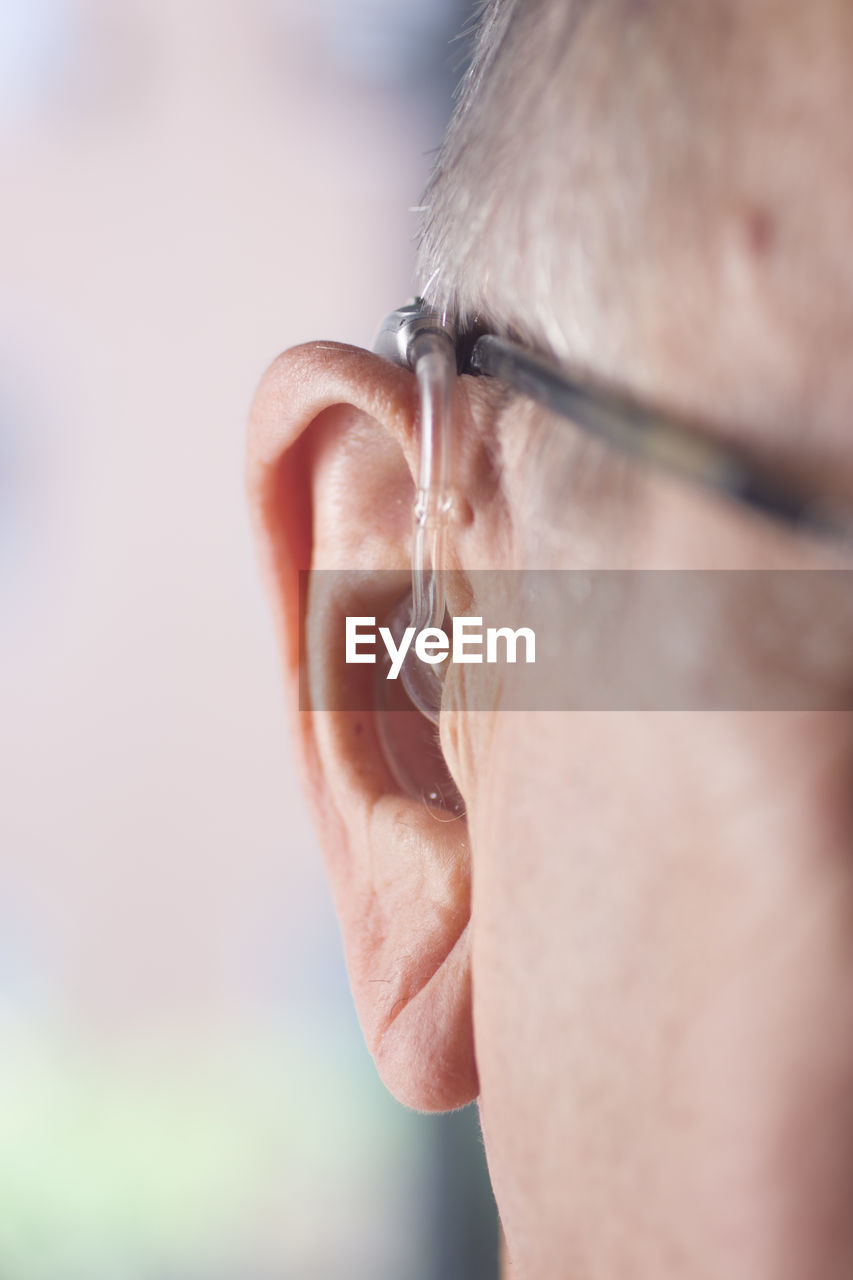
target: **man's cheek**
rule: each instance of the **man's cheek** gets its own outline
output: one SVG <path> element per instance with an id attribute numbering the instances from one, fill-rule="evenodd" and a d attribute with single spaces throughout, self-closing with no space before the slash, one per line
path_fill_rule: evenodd
<path id="1" fill-rule="evenodd" d="M 819 881 L 790 883 L 776 893 L 768 910 L 753 912 L 747 926 L 735 932 L 734 964 L 723 955 L 725 932 L 721 927 L 716 979 L 709 983 L 705 1004 L 683 1010 L 683 1033 L 669 1068 L 675 1114 L 686 1118 L 682 1141 L 674 1129 L 676 1166 L 697 1204 L 706 1204 L 707 1224 L 720 1240 L 741 1241 L 742 1256 L 751 1260 L 752 1275 L 817 1277 L 853 1274 L 853 1240 L 849 1208 L 853 1171 L 853 958 L 850 924 L 853 895 L 848 884 Z"/>
<path id="2" fill-rule="evenodd" d="M 646 1277 L 674 1274 L 717 1278 L 794 1277 L 810 1280 L 853 1274 L 848 1208 L 853 1172 L 853 849 L 844 781 L 848 776 L 847 721 L 836 716 L 559 714 L 503 716 L 492 744 L 491 802 L 473 826 L 475 1030 L 493 1175 L 507 1205 L 509 1235 L 553 1231 L 568 1256 L 603 1255 L 612 1271 Z M 547 1218 L 537 1224 L 526 1215 L 532 1199 Z M 537 1191 L 515 1185 L 518 1167 Z"/>

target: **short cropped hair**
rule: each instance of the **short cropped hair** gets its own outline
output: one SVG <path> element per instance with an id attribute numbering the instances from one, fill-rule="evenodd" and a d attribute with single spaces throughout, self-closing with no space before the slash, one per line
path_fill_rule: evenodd
<path id="1" fill-rule="evenodd" d="M 848 164 L 843 118 L 849 103 L 847 50 L 853 43 L 853 10 L 841 0 L 581 0 L 487 0 L 481 11 L 472 60 L 423 202 L 418 281 L 422 294 L 458 322 L 479 315 L 497 331 L 511 330 L 551 353 L 609 372 L 638 364 L 637 339 L 646 340 L 655 325 L 703 328 L 704 316 L 693 302 L 702 292 L 689 284 L 701 272 L 717 280 L 757 261 L 779 273 L 778 285 L 790 297 L 805 286 L 784 263 L 803 261 L 811 181 Z M 824 237 L 840 234 L 843 210 L 823 195 Z M 681 280 L 681 296 L 660 301 L 663 278 Z M 626 283 L 635 309 L 633 326 L 622 315 Z"/>
<path id="2" fill-rule="evenodd" d="M 418 272 L 421 291 L 438 310 L 463 323 L 476 315 L 491 316 L 504 289 L 522 273 L 528 286 L 518 291 L 519 309 L 549 291 L 552 283 L 547 258 L 547 173 L 542 172 L 542 112 L 563 113 L 566 96 L 559 92 L 579 21 L 591 0 L 486 0 L 480 5 L 471 63 L 459 89 L 458 102 L 424 198 Z M 561 132 L 558 118 L 550 123 Z M 504 317 L 519 323 L 520 315 Z"/>

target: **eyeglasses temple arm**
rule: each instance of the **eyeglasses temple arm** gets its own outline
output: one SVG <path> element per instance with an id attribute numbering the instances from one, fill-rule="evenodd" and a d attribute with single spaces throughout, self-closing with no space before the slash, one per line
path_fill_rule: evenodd
<path id="1" fill-rule="evenodd" d="M 803 491 L 729 447 L 651 407 L 645 406 L 609 388 L 594 386 L 511 341 L 487 333 L 474 342 L 466 371 L 498 378 L 615 449 L 787 525 L 853 545 L 853 513 Z"/>

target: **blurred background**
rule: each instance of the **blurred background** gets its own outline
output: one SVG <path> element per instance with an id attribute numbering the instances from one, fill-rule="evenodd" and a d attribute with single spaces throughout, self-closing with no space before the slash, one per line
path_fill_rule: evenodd
<path id="1" fill-rule="evenodd" d="M 381 316 L 411 293 L 417 205 L 467 51 L 451 39 L 469 19 L 467 0 L 0 0 L 0 1064 L 0 1277 L 4 1280 L 298 1280 L 488 1277 L 495 1275 L 496 1229 L 475 1114 L 426 1119 L 406 1112 L 383 1093 L 354 1020 L 334 917 L 289 754 L 272 633 L 255 571 L 242 492 L 244 418 L 262 370 L 281 348 L 317 336 L 369 344 Z"/>

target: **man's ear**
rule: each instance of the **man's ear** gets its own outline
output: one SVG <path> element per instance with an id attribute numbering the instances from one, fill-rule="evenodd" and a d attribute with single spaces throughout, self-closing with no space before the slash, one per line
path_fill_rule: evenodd
<path id="1" fill-rule="evenodd" d="M 371 574 L 394 569 L 409 572 L 415 457 L 416 384 L 411 373 L 365 351 L 326 342 L 285 352 L 268 370 L 255 397 L 250 418 L 248 480 L 253 517 L 282 644 L 296 740 L 341 923 L 350 977 L 363 1030 L 384 1082 L 401 1101 L 420 1110 L 442 1110 L 464 1105 L 478 1095 L 471 1014 L 469 846 L 465 819 L 437 814 L 422 801 L 401 794 L 386 766 L 374 715 L 365 711 L 297 710 L 298 657 L 308 637 L 312 684 L 334 679 L 341 646 L 326 642 L 330 617 L 345 612 L 376 616 L 383 605 L 371 597 Z M 298 574 L 307 569 L 357 570 L 360 596 L 343 604 L 309 594 L 301 601 Z"/>

